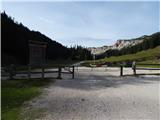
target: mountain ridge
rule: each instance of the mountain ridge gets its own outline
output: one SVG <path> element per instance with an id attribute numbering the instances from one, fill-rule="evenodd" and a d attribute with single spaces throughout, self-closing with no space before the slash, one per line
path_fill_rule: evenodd
<path id="1" fill-rule="evenodd" d="M 152 36 L 157 33 L 158 33 L 160 32 L 156 32 L 156 33 L 151 34 L 153 35 L 144 35 L 140 37 L 131 39 L 120 39 L 116 41 L 116 43 L 110 46 L 107 46 L 105 45 L 101 47 L 88 47 L 88 50 L 92 52 L 90 53 L 97 55 L 102 54 L 109 50 L 120 50 L 124 48 L 130 47 L 141 43 L 146 39 L 148 39 Z"/>

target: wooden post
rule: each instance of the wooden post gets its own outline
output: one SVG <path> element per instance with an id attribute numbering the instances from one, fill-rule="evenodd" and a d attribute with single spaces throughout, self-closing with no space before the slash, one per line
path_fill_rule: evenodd
<path id="1" fill-rule="evenodd" d="M 123 65 L 121 65 L 120 68 L 120 76 L 123 76 Z"/>
<path id="2" fill-rule="evenodd" d="M 32 78 L 31 77 L 31 67 L 32 66 L 28 65 L 28 79 Z"/>
<path id="3" fill-rule="evenodd" d="M 62 79 L 61 76 L 61 67 L 58 67 L 58 75 L 57 79 Z"/>
<path id="4" fill-rule="evenodd" d="M 44 79 L 45 69 L 43 65 L 42 68 L 42 79 Z"/>
<path id="5" fill-rule="evenodd" d="M 134 75 L 136 75 L 136 64 L 134 67 Z"/>
<path id="6" fill-rule="evenodd" d="M 77 67 L 77 72 L 78 70 L 78 65 Z"/>
<path id="7" fill-rule="evenodd" d="M 134 75 L 136 75 L 136 64 L 135 60 L 132 64 L 133 72 Z"/>
<path id="8" fill-rule="evenodd" d="M 74 66 L 71 68 L 73 68 L 72 73 L 72 79 L 74 79 Z"/>
<path id="9" fill-rule="evenodd" d="M 12 80 L 14 75 L 14 71 L 15 73 L 14 69 L 14 65 L 12 63 L 9 68 L 9 76 L 10 80 Z"/>

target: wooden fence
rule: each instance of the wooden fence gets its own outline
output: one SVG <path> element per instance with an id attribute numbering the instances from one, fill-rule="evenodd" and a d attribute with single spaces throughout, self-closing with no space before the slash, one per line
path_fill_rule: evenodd
<path id="1" fill-rule="evenodd" d="M 137 70 L 156 70 L 159 72 L 157 73 L 148 73 L 147 75 L 160 75 L 160 68 L 160 64 L 145 64 L 133 62 L 132 65 L 133 75 L 146 75 L 144 72 L 144 74 L 140 73 L 142 74 L 138 73 L 137 74 Z M 121 65 L 120 68 L 120 76 L 123 76 L 123 71 L 124 65 Z M 158 68 L 154 68 L 149 66 L 159 66 Z M 139 67 L 141 66 L 146 66 L 144 67 Z"/>
<path id="2" fill-rule="evenodd" d="M 28 76 L 28 79 L 30 79 L 33 73 L 34 74 L 41 74 L 41 78 L 45 78 L 45 74 L 48 73 L 57 73 L 57 79 L 61 79 L 62 78 L 62 74 L 70 74 L 72 75 L 72 79 L 74 79 L 75 70 L 75 66 L 67 66 L 69 67 L 63 66 L 56 66 L 58 67 L 47 65 L 36 66 L 28 65 L 26 70 L 25 68 L 25 71 L 20 71 L 22 70 L 17 71 L 14 65 L 10 65 L 12 66 L 7 67 L 7 69 L 2 67 L 1 70 L 1 75 L 3 76 L 7 76 L 8 78 L 8 75 L 10 79 L 12 79 L 18 74 L 24 74 Z M 132 65 L 133 75 L 142 75 L 142 73 L 140 74 L 137 73 L 137 70 L 155 70 L 159 71 L 158 73 L 151 73 L 152 76 L 153 75 L 160 75 L 160 71 L 160 67 L 159 68 L 145 67 L 148 66 L 160 66 L 160 65 L 160 64 L 142 64 L 134 62 L 133 63 Z M 120 65 L 120 76 L 124 76 L 123 71 L 124 73 L 123 69 L 124 71 L 124 65 Z M 56 70 L 52 70 L 50 71 L 46 70 L 49 68 L 56 68 Z M 32 70 L 32 68 L 35 68 L 39 70 L 39 71 Z M 146 66 L 144 67 L 138 67 L 140 66 Z M 65 69 L 65 71 L 61 70 L 64 69 Z M 150 74 L 146 74 L 149 75 L 150 75 Z"/>
<path id="3" fill-rule="evenodd" d="M 30 79 L 32 74 L 41 74 L 41 78 L 45 78 L 45 74 L 48 73 L 57 73 L 57 79 L 61 79 L 62 78 L 62 74 L 70 74 L 72 75 L 72 79 L 74 79 L 74 71 L 75 67 L 73 66 L 67 66 L 69 67 L 63 66 L 59 66 L 55 67 L 55 66 L 52 68 L 55 68 L 58 70 L 52 70 L 48 71 L 47 69 L 51 68 L 53 67 L 52 66 L 46 65 L 36 66 L 28 65 L 26 70 L 22 71 L 21 70 L 17 71 L 15 65 L 10 65 L 10 66 L 3 68 L 1 68 L 1 75 L 4 76 L 9 76 L 10 79 L 13 79 L 15 75 L 16 76 L 17 74 L 21 75 L 19 74 L 24 74 L 28 75 L 28 79 Z M 38 71 L 32 70 L 32 68 L 36 69 L 40 70 Z M 64 69 L 67 71 L 62 71 L 63 67 Z M 67 69 L 64 68 L 69 68 Z"/>

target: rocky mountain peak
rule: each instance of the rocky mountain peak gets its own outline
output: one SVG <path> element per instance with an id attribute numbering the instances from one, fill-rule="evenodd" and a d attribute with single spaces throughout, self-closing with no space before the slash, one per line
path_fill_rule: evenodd
<path id="1" fill-rule="evenodd" d="M 121 39 L 117 40 L 115 44 L 111 46 L 105 46 L 107 45 L 100 47 L 89 47 L 88 50 L 91 51 L 92 54 L 98 54 L 96 55 L 101 54 L 107 51 L 107 50 L 114 49 L 118 49 L 119 50 L 125 47 L 133 46 L 142 42 L 143 42 L 143 39 L 148 36 L 142 36 L 142 37 L 134 39 Z"/>

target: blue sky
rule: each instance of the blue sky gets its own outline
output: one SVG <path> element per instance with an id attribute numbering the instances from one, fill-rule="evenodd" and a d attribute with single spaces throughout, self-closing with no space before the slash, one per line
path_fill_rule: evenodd
<path id="1" fill-rule="evenodd" d="M 159 5 L 158 1 L 150 2 L 152 1 L 148 1 L 141 2 L 143 1 L 132 2 L 122 1 L 120 2 L 116 1 L 112 1 L 104 2 L 106 1 L 97 2 L 99 1 L 93 2 L 85 2 L 81 1 L 77 2 L 56 2 L 52 1 L 44 2 L 31 2 L 28 1 L 24 2 L 2 2 L 2 10 L 5 10 L 7 14 L 15 18 L 16 21 L 21 22 L 31 30 L 39 31 L 54 40 L 61 43 L 66 46 L 74 45 L 77 44 L 88 47 L 94 46 L 97 47 L 97 46 L 110 45 L 114 44 L 117 39 L 124 39 L 135 38 L 144 35 L 149 35 L 155 32 L 159 32 Z"/>

